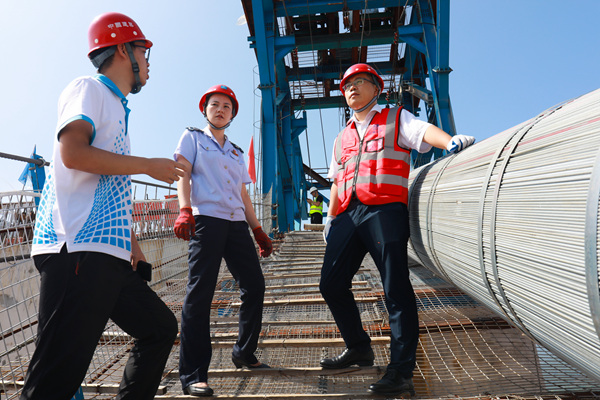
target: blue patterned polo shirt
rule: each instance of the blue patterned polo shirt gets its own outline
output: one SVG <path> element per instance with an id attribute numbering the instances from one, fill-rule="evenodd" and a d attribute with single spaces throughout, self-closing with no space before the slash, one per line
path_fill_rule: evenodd
<path id="1" fill-rule="evenodd" d="M 77 78 L 67 86 L 60 96 L 58 106 L 58 122 L 54 139 L 53 159 L 43 191 L 36 219 L 32 250 L 32 255 L 56 253 L 66 244 L 68 252 L 87 251 L 106 253 L 125 260 L 131 260 L 131 219 L 132 213 L 131 180 L 130 175 L 100 175 L 67 168 L 63 165 L 60 152 L 59 135 L 62 129 L 71 122 L 81 119 L 90 123 L 94 129 L 90 145 L 104 150 L 123 155 L 130 155 L 130 142 L 127 130 L 128 115 L 127 100 L 115 84 L 103 74 L 90 77 Z"/>

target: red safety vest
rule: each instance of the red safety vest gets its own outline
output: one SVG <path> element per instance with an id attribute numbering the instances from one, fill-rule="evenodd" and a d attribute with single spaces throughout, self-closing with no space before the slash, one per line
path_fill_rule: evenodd
<path id="1" fill-rule="evenodd" d="M 339 204 L 338 215 L 348 207 L 353 191 L 362 203 L 368 205 L 378 205 L 396 202 L 408 203 L 408 178 L 410 170 L 410 149 L 398 147 L 399 119 L 402 107 L 389 109 L 384 109 L 373 117 L 361 141 L 354 122 L 349 123 L 343 131 L 339 133 L 336 139 L 334 153 L 338 165 L 337 180 Z"/>

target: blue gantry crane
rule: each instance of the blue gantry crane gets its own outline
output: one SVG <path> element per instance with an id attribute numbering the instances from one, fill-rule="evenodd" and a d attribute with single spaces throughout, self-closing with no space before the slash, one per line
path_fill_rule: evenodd
<path id="1" fill-rule="evenodd" d="M 262 188 L 263 194 L 271 193 L 275 226 L 281 233 L 298 229 L 302 219 L 306 217 L 306 188 L 311 185 L 326 189 L 331 183 L 323 176 L 303 162 L 299 136 L 307 127 L 307 109 L 343 108 L 347 119 L 351 116 L 339 89 L 339 83 L 345 70 L 355 63 L 366 62 L 376 69 L 384 80 L 385 88 L 379 99 L 379 103 L 393 106 L 400 104 L 417 115 L 422 113 L 429 121 L 452 135 L 455 130 L 449 94 L 449 0 L 339 0 L 241 0 L 248 25 L 250 46 L 255 52 L 257 60 L 262 104 L 260 120 Z M 441 150 L 435 149 L 421 156 L 413 152 L 412 165 L 419 166 L 443 155 Z"/>

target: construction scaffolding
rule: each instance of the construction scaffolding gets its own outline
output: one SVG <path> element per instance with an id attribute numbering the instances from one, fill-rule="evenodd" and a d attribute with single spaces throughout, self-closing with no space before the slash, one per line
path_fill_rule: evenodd
<path id="1" fill-rule="evenodd" d="M 236 369 L 231 362 L 231 350 L 237 335 L 239 295 L 235 282 L 223 264 L 211 312 L 211 332 L 213 340 L 213 355 L 209 373 L 209 382 L 217 398 L 256 399 L 369 399 L 366 387 L 381 377 L 389 360 L 389 325 L 379 273 L 368 256 L 354 279 L 353 290 L 361 312 L 363 323 L 371 336 L 376 357 L 375 366 L 337 370 L 323 370 L 318 366 L 321 358 L 340 354 L 344 345 L 331 315 L 319 292 L 320 269 L 325 248 L 321 232 L 290 232 L 281 240 L 275 240 L 275 253 L 261 261 L 267 287 L 265 299 L 262 330 L 257 357 L 274 368 L 257 370 Z M 414 380 L 418 398 L 569 398 L 600 399 L 600 383 L 562 361 L 534 342 L 499 316 L 422 266 L 411 265 L 411 279 L 417 295 L 420 320 L 420 339 Z M 18 398 L 29 360 L 33 352 L 36 332 L 39 283 L 38 274 L 29 257 L 29 249 L 35 213 L 34 193 L 19 192 L 1 195 L 0 232 L 2 236 L 0 255 L 0 333 L 0 397 L 7 399 Z M 177 199 L 135 200 L 134 225 L 145 254 L 154 267 L 152 286 L 179 319 L 187 281 L 187 244 L 173 236 L 172 225 L 177 213 Z M 86 399 L 111 399 L 116 392 L 133 339 L 109 321 L 82 386 Z M 179 343 L 175 342 L 156 399 L 184 399 L 178 376 Z"/>

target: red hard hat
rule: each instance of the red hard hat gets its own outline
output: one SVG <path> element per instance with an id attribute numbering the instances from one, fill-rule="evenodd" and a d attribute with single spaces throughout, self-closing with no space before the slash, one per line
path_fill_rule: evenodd
<path id="1" fill-rule="evenodd" d="M 200 100 L 199 105 L 200 111 L 204 114 L 205 109 L 204 108 L 208 98 L 209 97 L 214 94 L 219 93 L 223 94 L 227 96 L 232 100 L 233 104 L 233 112 L 232 116 L 235 117 L 238 111 L 239 106 L 235 94 L 232 89 L 225 85 L 215 85 L 207 90 Z"/>
<path id="2" fill-rule="evenodd" d="M 368 73 L 373 75 L 378 81 L 380 90 L 383 90 L 384 86 L 383 79 L 379 75 L 373 68 L 366 64 L 362 63 L 358 63 L 353 65 L 347 69 L 340 83 L 340 91 L 344 94 L 343 86 L 345 85 L 349 78 L 357 74 L 362 73 Z"/>
<path id="3" fill-rule="evenodd" d="M 88 30 L 89 54 L 98 49 L 113 46 L 118 44 L 136 41 L 144 41 L 147 48 L 152 47 L 153 43 L 149 40 L 147 40 L 136 22 L 129 17 L 123 14 L 114 12 L 110 12 L 99 15 L 92 21 Z"/>

